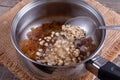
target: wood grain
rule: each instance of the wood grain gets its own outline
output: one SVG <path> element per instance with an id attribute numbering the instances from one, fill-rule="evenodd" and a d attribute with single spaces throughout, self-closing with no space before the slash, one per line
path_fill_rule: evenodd
<path id="1" fill-rule="evenodd" d="M 105 6 L 108 7 L 117 12 L 120 13 L 120 0 L 96 0 L 101 3 Z"/>
<path id="2" fill-rule="evenodd" d="M 11 8 L 15 6 L 19 1 L 22 1 L 20 0 L 0 0 L 0 15 L 2 15 L 3 14 Z"/>

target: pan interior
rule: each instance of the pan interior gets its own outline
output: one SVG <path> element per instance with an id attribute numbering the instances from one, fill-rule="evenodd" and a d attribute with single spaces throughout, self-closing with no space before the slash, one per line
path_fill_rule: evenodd
<path id="1" fill-rule="evenodd" d="M 18 19 L 19 21 L 14 30 L 15 30 L 15 32 L 16 36 L 15 36 L 17 44 L 19 45 L 19 42 L 22 40 L 27 39 L 27 34 L 30 30 L 33 27 L 37 27 L 43 24 L 43 23 L 55 21 L 59 21 L 64 23 L 67 20 L 71 18 L 73 18 L 79 16 L 87 16 L 91 18 L 95 21 L 96 25 L 96 27 L 101 26 L 99 25 L 103 25 L 105 24 L 99 21 L 102 18 L 98 18 L 101 16 L 96 16 L 94 12 L 93 10 L 93 12 L 88 9 L 90 8 L 86 8 L 87 6 L 83 4 L 84 5 L 79 5 L 76 3 L 72 4 L 74 3 L 68 2 L 47 2 L 49 3 L 40 4 L 36 3 L 36 5 L 34 5 L 34 7 L 26 11 L 23 12 L 26 14 L 22 14 L 23 11 L 22 11 L 18 14 L 22 16 L 19 18 Z M 103 38 L 103 30 L 98 30 L 100 31 L 95 31 L 93 35 L 91 37 L 93 38 L 94 42 L 99 49 L 99 47 Z M 20 51 L 19 47 L 18 48 Z M 88 29 L 90 29 L 89 27 Z"/>

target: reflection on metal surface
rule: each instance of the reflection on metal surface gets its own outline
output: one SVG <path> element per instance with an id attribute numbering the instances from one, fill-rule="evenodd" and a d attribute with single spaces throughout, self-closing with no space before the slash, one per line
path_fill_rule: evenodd
<path id="1" fill-rule="evenodd" d="M 100 68 L 101 67 L 107 63 L 108 61 L 105 59 L 99 56 L 96 57 L 92 59 L 87 62 L 86 63 L 86 68 L 91 72 L 97 76 L 98 75 L 98 71 Z"/>

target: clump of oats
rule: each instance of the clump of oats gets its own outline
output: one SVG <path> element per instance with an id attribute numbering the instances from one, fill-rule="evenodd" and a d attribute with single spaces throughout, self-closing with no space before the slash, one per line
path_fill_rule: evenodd
<path id="1" fill-rule="evenodd" d="M 84 37 L 85 37 L 85 33 L 84 30 L 83 30 L 76 26 L 64 25 L 63 24 L 62 29 L 60 32 L 51 32 L 51 35 L 49 36 L 44 37 L 44 39 L 43 41 L 40 37 L 39 41 L 39 45 L 47 47 L 46 48 L 44 52 L 43 49 L 38 49 L 38 51 L 36 53 L 36 61 L 41 62 L 41 63 L 54 66 L 54 65 L 57 66 L 61 66 L 74 64 L 81 61 L 79 54 L 80 56 L 80 50 L 75 48 L 75 47 L 74 43 L 75 39 L 80 39 Z M 52 43 L 52 44 L 50 43 L 51 41 Z"/>
<path id="2" fill-rule="evenodd" d="M 62 27 L 63 32 L 65 36 L 68 40 L 74 41 L 74 39 L 80 39 L 84 37 L 85 37 L 85 33 L 84 30 L 76 26 L 64 25 Z"/>

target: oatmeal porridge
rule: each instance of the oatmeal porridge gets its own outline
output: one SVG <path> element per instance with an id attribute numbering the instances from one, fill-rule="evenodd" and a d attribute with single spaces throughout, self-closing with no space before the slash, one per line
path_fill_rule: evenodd
<path id="1" fill-rule="evenodd" d="M 94 51 L 96 47 L 91 37 L 87 38 L 86 39 L 85 31 L 77 26 L 66 25 L 62 25 L 62 23 L 53 21 L 55 22 L 47 23 L 46 23 L 41 26 L 36 28 L 32 28 L 30 32 L 29 31 L 27 35 L 29 39 L 21 41 L 20 44 L 21 49 L 25 55 L 26 55 L 32 59 L 38 62 L 46 65 L 57 66 L 62 66 L 75 64 L 80 62 L 89 57 Z"/>

